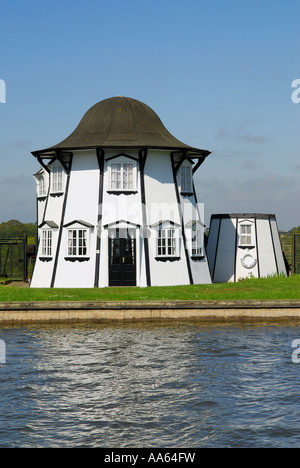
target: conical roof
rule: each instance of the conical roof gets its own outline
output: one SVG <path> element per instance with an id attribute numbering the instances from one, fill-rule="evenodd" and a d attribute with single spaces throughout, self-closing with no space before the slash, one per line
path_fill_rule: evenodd
<path id="1" fill-rule="evenodd" d="M 128 97 L 119 96 L 103 100 L 99 102 L 89 109 L 83 117 L 74 131 L 64 140 L 58 144 L 44 150 L 33 152 L 34 155 L 57 150 L 71 150 L 89 148 L 152 148 L 182 150 L 187 150 L 208 153 L 208 151 L 202 150 L 188 146 L 177 139 L 167 130 L 158 116 L 151 108 L 142 102 Z"/>

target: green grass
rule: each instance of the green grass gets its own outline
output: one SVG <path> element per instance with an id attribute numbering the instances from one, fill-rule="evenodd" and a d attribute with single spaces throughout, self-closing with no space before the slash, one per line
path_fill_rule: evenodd
<path id="1" fill-rule="evenodd" d="M 253 299 L 266 300 L 289 299 L 300 299 L 300 275 L 295 275 L 291 277 L 278 277 L 254 279 L 249 279 L 236 283 L 225 283 L 206 285 L 195 285 L 171 287 L 127 288 L 77 289 L 40 289 L 22 288 L 6 286 L 0 286 L 0 302 L 23 301 L 127 301 L 183 300 L 249 300 Z"/>

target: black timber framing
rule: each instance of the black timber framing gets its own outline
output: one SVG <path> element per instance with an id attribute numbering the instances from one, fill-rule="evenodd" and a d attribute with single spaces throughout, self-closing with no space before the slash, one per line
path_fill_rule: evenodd
<path id="1" fill-rule="evenodd" d="M 50 287 L 53 288 L 55 284 L 56 275 L 58 262 L 59 252 L 60 254 L 60 248 L 62 237 L 65 214 L 68 196 L 70 180 L 70 175 L 72 164 L 73 155 L 71 155 L 70 158 L 69 167 L 69 171 L 67 174 L 67 179 L 65 191 L 61 221 L 59 231 L 57 247 L 56 251 L 55 260 L 52 277 Z"/>
<path id="2" fill-rule="evenodd" d="M 142 230 L 144 245 L 145 260 L 146 278 L 147 286 L 151 286 L 150 262 L 149 255 L 149 242 L 147 232 L 147 220 L 146 203 L 145 186 L 145 182 L 144 171 L 148 153 L 147 149 L 139 150 L 139 164 L 140 174 L 141 196 L 142 210 L 143 230 Z"/>
<path id="3" fill-rule="evenodd" d="M 101 237 L 102 217 L 103 193 L 104 166 L 105 151 L 97 148 L 96 152 L 97 156 L 97 159 L 99 167 L 99 183 L 98 216 L 97 232 L 96 249 L 96 254 L 95 275 L 95 279 L 94 283 L 95 289 L 99 287 L 100 262 Z"/>
<path id="4" fill-rule="evenodd" d="M 190 284 L 194 284 L 192 272 L 190 263 L 190 259 L 189 252 L 188 252 L 186 239 L 184 222 L 183 215 L 181 207 L 181 202 L 179 190 L 177 180 L 176 168 L 176 164 L 174 160 L 174 154 L 175 153 L 171 152 L 171 162 L 174 182 L 179 213 L 181 224 L 182 233 L 182 237 L 185 254 L 188 273 Z"/>

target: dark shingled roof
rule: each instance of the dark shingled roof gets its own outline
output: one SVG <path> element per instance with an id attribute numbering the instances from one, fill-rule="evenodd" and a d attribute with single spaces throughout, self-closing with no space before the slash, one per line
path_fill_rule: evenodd
<path id="1" fill-rule="evenodd" d="M 77 127 L 70 136 L 55 146 L 42 150 L 31 153 L 36 156 L 52 152 L 56 150 L 71 150 L 89 148 L 149 148 L 181 150 L 185 150 L 200 153 L 205 157 L 211 152 L 189 146 L 176 139 L 165 127 L 156 113 L 148 106 L 140 101 L 127 97 L 119 96 L 107 99 L 99 102 L 89 109 L 83 117 Z"/>

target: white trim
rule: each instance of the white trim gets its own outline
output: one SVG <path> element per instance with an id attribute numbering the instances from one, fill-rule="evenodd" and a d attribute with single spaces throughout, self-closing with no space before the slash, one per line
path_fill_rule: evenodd
<path id="1" fill-rule="evenodd" d="M 40 257 L 43 257 L 52 258 L 53 248 L 53 230 L 48 228 L 43 228 L 41 231 L 41 253 Z"/>

